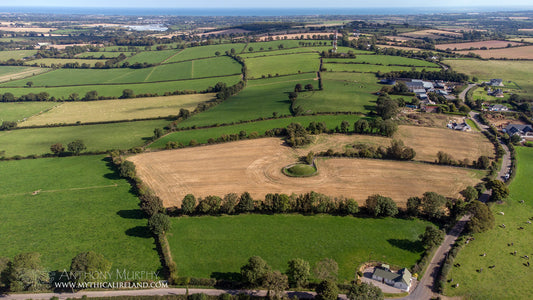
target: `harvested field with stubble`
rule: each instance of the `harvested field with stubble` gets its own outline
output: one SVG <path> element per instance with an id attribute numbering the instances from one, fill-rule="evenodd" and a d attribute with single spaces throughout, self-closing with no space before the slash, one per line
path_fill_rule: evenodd
<path id="1" fill-rule="evenodd" d="M 467 54 L 471 52 L 480 56 L 485 59 L 490 58 L 495 58 L 500 59 L 498 58 L 521 59 L 533 59 L 533 46 L 524 46 L 522 47 L 517 47 L 497 49 L 481 50 L 473 50 L 457 51 L 457 53 L 463 54 Z"/>
<path id="2" fill-rule="evenodd" d="M 466 43 L 458 43 L 444 44 L 436 45 L 435 48 L 439 50 L 454 49 L 460 50 L 474 48 L 480 48 L 485 47 L 489 49 L 494 48 L 506 48 L 509 44 L 512 46 L 518 46 L 523 44 L 519 42 L 506 41 L 498 40 L 491 40 L 489 41 L 472 42 Z"/>
<path id="3" fill-rule="evenodd" d="M 307 154 L 311 148 L 315 151 L 328 149 L 314 146 L 307 148 L 295 150 L 284 145 L 283 140 L 276 138 L 255 139 L 216 145 L 142 154 L 127 158 L 135 163 L 138 174 L 143 181 L 150 186 L 163 201 L 166 207 L 179 206 L 184 196 L 190 193 L 198 197 L 213 195 L 223 196 L 228 193 L 241 193 L 247 191 L 256 199 L 262 199 L 267 193 L 303 193 L 314 191 L 334 197 L 344 196 L 353 198 L 362 204 L 368 196 L 377 193 L 391 197 L 401 206 L 405 206 L 407 199 L 412 196 L 418 196 L 428 191 L 434 191 L 446 196 L 455 197 L 468 185 L 475 185 L 482 176 L 482 172 L 460 168 L 439 166 L 415 162 L 402 162 L 386 160 L 334 158 L 317 160 L 318 172 L 316 176 L 304 178 L 291 178 L 282 174 L 281 168 L 297 161 L 299 156 Z"/>

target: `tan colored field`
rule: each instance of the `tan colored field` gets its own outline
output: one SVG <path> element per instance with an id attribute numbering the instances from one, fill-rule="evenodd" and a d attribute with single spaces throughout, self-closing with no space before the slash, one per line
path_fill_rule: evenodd
<path id="1" fill-rule="evenodd" d="M 0 77 L 0 82 L 3 82 L 27 77 L 50 71 L 50 69 L 42 68 L 29 68 L 29 69 L 22 71 L 18 73 L 12 73 L 7 75 L 1 76 Z"/>
<path id="2" fill-rule="evenodd" d="M 238 29 L 238 28 L 236 29 L 228 29 L 215 31 L 202 33 L 197 34 L 198 36 L 213 35 L 233 34 L 244 34 L 250 32 L 250 31 L 242 29 Z"/>
<path id="3" fill-rule="evenodd" d="M 138 174 L 144 182 L 150 186 L 163 201 L 166 207 L 179 206 L 184 196 L 189 193 L 199 197 L 210 195 L 222 196 L 230 192 L 241 193 L 247 191 L 256 199 L 261 199 L 268 193 L 302 193 L 314 191 L 335 197 L 343 196 L 352 197 L 362 204 L 369 195 L 377 193 L 391 197 L 403 207 L 409 197 L 422 194 L 427 191 L 434 191 L 447 196 L 456 197 L 460 191 L 469 185 L 474 185 L 479 182 L 480 172 L 467 169 L 434 165 L 415 162 L 401 162 L 385 160 L 335 158 L 327 159 L 320 159 L 317 163 L 319 174 L 309 178 L 290 178 L 280 173 L 283 167 L 296 161 L 298 157 L 313 149 L 318 150 L 324 146 L 315 145 L 309 148 L 297 150 L 284 146 L 282 140 L 275 138 L 240 141 L 231 143 L 142 154 L 127 158 L 135 163 Z M 351 137 L 343 135 L 343 139 Z"/>
<path id="4" fill-rule="evenodd" d="M 460 33 L 448 31 L 440 30 L 433 30 L 429 29 L 431 30 L 422 30 L 411 32 L 406 33 L 402 33 L 401 36 L 405 36 L 415 38 L 422 38 L 427 37 L 435 39 L 443 39 L 447 37 L 445 36 L 452 37 L 459 37 L 463 35 Z"/>
<path id="5" fill-rule="evenodd" d="M 21 126 L 44 125 L 48 124 L 65 123 L 70 124 L 78 122 L 84 123 L 89 122 L 97 122 L 117 120 L 124 120 L 148 118 L 161 117 L 165 117 L 169 115 L 178 115 L 180 108 L 185 108 L 191 110 L 195 108 L 198 103 L 204 102 L 213 99 L 213 94 L 196 94 L 194 95 L 183 95 L 163 97 L 142 98 L 111 100 L 70 102 L 63 103 L 42 114 L 34 116 L 19 125 Z"/>
<path id="6" fill-rule="evenodd" d="M 533 59 L 533 46 L 526 46 L 522 47 L 518 47 L 498 49 L 488 50 L 456 51 L 457 53 L 466 54 L 471 52 L 481 56 L 483 58 L 498 58 L 521 59 Z"/>
<path id="7" fill-rule="evenodd" d="M 533 28 L 528 28 L 526 29 L 518 29 L 518 31 L 522 31 L 529 32 L 533 31 Z"/>
<path id="8" fill-rule="evenodd" d="M 50 28 L 30 27 L 17 27 L 3 26 L 5 27 L 0 27 L 0 31 L 13 32 L 28 32 L 45 33 L 58 29 L 56 28 Z"/>
<path id="9" fill-rule="evenodd" d="M 399 36 L 385 36 L 385 38 L 395 41 L 403 42 L 408 41 L 415 40 L 414 38 Z"/>
<path id="10" fill-rule="evenodd" d="M 525 37 L 521 38 L 516 38 L 510 39 L 510 40 L 518 42 L 520 42 L 533 43 L 533 37 Z"/>
<path id="11" fill-rule="evenodd" d="M 516 46 L 523 45 L 522 43 L 509 41 L 492 40 L 490 41 L 484 41 L 476 42 L 462 43 L 440 44 L 434 47 L 440 50 L 452 49 L 456 49 L 460 50 L 474 48 L 480 48 L 485 47 L 489 49 L 494 48 L 504 48 L 511 44 L 512 46 Z"/>
<path id="12" fill-rule="evenodd" d="M 430 50 L 417 48 L 409 47 L 395 46 L 389 45 L 377 45 L 378 47 L 383 48 L 391 48 L 408 51 L 428 51 Z"/>

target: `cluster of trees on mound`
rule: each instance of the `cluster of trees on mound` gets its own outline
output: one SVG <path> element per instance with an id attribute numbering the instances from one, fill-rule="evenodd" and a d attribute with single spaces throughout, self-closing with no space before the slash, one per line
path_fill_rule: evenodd
<path id="1" fill-rule="evenodd" d="M 392 140 L 390 147 L 374 146 L 362 143 L 350 145 L 343 153 L 335 152 L 331 149 L 317 154 L 317 156 L 338 157 L 368 158 L 399 160 L 411 160 L 417 155 L 413 148 L 405 146 L 401 140 Z"/>
<path id="2" fill-rule="evenodd" d="M 70 267 L 70 271 L 56 272 L 50 272 L 45 269 L 41 262 L 41 254 L 34 252 L 21 253 L 17 255 L 11 260 L 5 257 L 0 257 L 0 290 L 4 290 L 14 292 L 22 292 L 27 291 L 31 292 L 42 291 L 56 288 L 55 283 L 61 282 L 66 283 L 103 282 L 112 278 L 107 278 L 112 264 L 100 254 L 90 251 L 80 253 L 73 258 Z"/>

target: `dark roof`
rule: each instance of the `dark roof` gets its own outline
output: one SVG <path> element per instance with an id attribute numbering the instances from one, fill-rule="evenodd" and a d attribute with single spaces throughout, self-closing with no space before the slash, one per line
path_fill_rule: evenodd
<path id="1" fill-rule="evenodd" d="M 523 133 L 532 132 L 533 130 L 532 126 L 530 125 L 514 124 L 510 124 L 505 128 L 505 132 L 511 135 L 513 135 L 519 133 Z"/>

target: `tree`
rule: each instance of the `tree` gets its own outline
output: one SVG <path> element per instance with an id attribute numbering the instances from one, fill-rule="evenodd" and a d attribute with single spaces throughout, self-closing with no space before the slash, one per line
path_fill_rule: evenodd
<path id="1" fill-rule="evenodd" d="M 403 141 L 394 139 L 391 143 L 391 146 L 387 148 L 387 152 L 386 154 L 387 158 L 391 159 L 400 160 L 412 160 L 416 155 L 416 153 L 413 148 L 408 147 L 404 145 Z"/>
<path id="2" fill-rule="evenodd" d="M 366 201 L 365 206 L 368 211 L 370 215 L 372 215 L 376 217 L 381 216 L 394 216 L 398 213 L 398 209 L 396 204 L 391 198 L 382 196 L 378 194 L 376 194 L 368 197 Z"/>
<path id="3" fill-rule="evenodd" d="M 251 196 L 248 192 L 244 192 L 239 198 L 239 202 L 237 206 L 237 211 L 244 213 L 249 212 L 251 212 L 255 210 L 255 205 L 253 200 Z"/>
<path id="4" fill-rule="evenodd" d="M 471 219 L 467 224 L 467 229 L 471 232 L 477 233 L 486 231 L 493 228 L 495 221 L 494 216 L 491 211 L 489 207 L 485 204 L 477 200 L 474 200 L 468 204 L 467 209 L 472 215 Z"/>
<path id="5" fill-rule="evenodd" d="M 338 265 L 336 261 L 330 258 L 324 258 L 324 259 L 318 262 L 315 267 L 314 270 L 315 277 L 321 280 L 325 280 L 336 281 L 338 273 Z"/>
<path id="6" fill-rule="evenodd" d="M 295 85 L 294 92 L 298 93 L 302 91 L 302 85 L 299 83 Z"/>
<path id="7" fill-rule="evenodd" d="M 239 196 L 235 193 L 228 193 L 230 194 L 226 194 L 222 200 L 221 208 L 221 212 L 223 213 L 230 214 L 234 214 L 236 211 L 237 205 L 239 201 Z"/>
<path id="8" fill-rule="evenodd" d="M 346 297 L 350 300 L 381 300 L 385 298 L 381 289 L 376 286 L 362 282 L 359 284 L 353 282 Z"/>
<path id="9" fill-rule="evenodd" d="M 461 192 L 461 193 L 465 199 L 465 201 L 470 202 L 479 198 L 479 194 L 478 190 L 471 186 L 468 186 L 466 189 Z"/>
<path id="10" fill-rule="evenodd" d="M 354 215 L 358 213 L 359 211 L 358 203 L 352 198 L 346 198 L 342 199 L 342 197 L 339 202 L 339 212 L 340 214 L 349 215 Z"/>
<path id="11" fill-rule="evenodd" d="M 75 155 L 79 155 L 81 151 L 85 150 L 87 148 L 82 140 L 75 140 L 68 144 L 67 147 L 68 151 L 74 154 Z"/>
<path id="12" fill-rule="evenodd" d="M 135 92 L 134 94 L 133 90 L 129 89 L 124 89 L 121 96 L 119 97 L 122 99 L 135 98 Z"/>
<path id="13" fill-rule="evenodd" d="M 290 146 L 294 147 L 299 146 L 303 146 L 308 144 L 312 141 L 308 134 L 306 130 L 301 124 L 297 123 L 292 123 L 287 126 L 286 131 L 287 129 L 287 136 L 286 141 Z"/>
<path id="14" fill-rule="evenodd" d="M 1 125 L 0 126 L 0 130 L 9 130 L 13 129 L 17 127 L 17 123 L 13 121 L 3 121 Z"/>
<path id="15" fill-rule="evenodd" d="M 288 280 L 287 275 L 283 274 L 279 271 L 274 271 L 268 272 L 264 276 L 262 285 L 269 291 L 267 293 L 270 299 L 283 299 L 283 293 L 288 287 Z"/>
<path id="16" fill-rule="evenodd" d="M 446 202 L 446 198 L 443 196 L 434 192 L 425 192 L 422 197 L 421 204 L 422 212 L 431 218 L 441 218 L 444 214 L 444 210 Z"/>
<path id="17" fill-rule="evenodd" d="M 445 234 L 442 230 L 439 229 L 432 226 L 427 226 L 424 233 L 420 235 L 419 236 L 420 239 L 422 244 L 425 249 L 431 249 L 439 245 L 443 242 Z"/>
<path id="18" fill-rule="evenodd" d="M 376 117 L 375 121 L 377 125 L 378 123 L 379 125 L 377 126 L 373 126 L 378 129 L 381 135 L 390 137 L 397 131 L 398 127 L 397 123 L 390 119 L 383 121 L 379 122 Z"/>
<path id="19" fill-rule="evenodd" d="M 40 254 L 36 252 L 31 252 L 29 253 L 22 253 L 15 256 L 11 264 L 9 271 L 9 276 L 10 290 L 14 292 L 29 291 L 36 291 L 45 289 L 47 285 L 46 284 L 50 277 L 41 264 Z"/>
<path id="20" fill-rule="evenodd" d="M 33 82 L 32 81 L 28 81 L 26 84 L 27 87 L 31 88 L 33 86 Z"/>
<path id="21" fill-rule="evenodd" d="M 376 113 L 380 116 L 381 116 L 383 120 L 386 120 L 391 118 L 397 114 L 398 110 L 398 103 L 387 95 L 385 96 L 380 96 L 377 101 L 376 109 Z"/>
<path id="22" fill-rule="evenodd" d="M 308 91 L 313 91 L 314 89 L 313 85 L 311 84 L 306 84 L 305 86 L 305 90 Z"/>
<path id="23" fill-rule="evenodd" d="M 9 284 L 9 277 L 8 279 L 9 273 L 10 262 L 9 258 L 5 257 L 0 257 L 0 290 L 2 290 L 7 289 L 7 288 Z"/>
<path id="24" fill-rule="evenodd" d="M 304 287 L 307 285 L 310 274 L 310 263 L 300 258 L 289 260 L 287 274 L 289 282 L 292 286 L 299 288 Z"/>
<path id="25" fill-rule="evenodd" d="M 56 143 L 56 144 L 51 145 L 50 149 L 53 154 L 58 156 L 64 152 L 65 151 L 65 147 L 60 143 Z"/>
<path id="26" fill-rule="evenodd" d="M 98 98 L 98 92 L 96 91 L 91 91 L 87 92 L 83 99 L 87 101 L 97 100 Z"/>
<path id="27" fill-rule="evenodd" d="M 154 138 L 156 139 L 160 138 L 163 134 L 164 133 L 162 128 L 155 128 L 153 132 L 154 134 Z"/>
<path id="28" fill-rule="evenodd" d="M 171 228 L 171 224 L 170 219 L 166 214 L 161 213 L 157 213 L 150 217 L 148 221 L 148 227 L 153 234 L 158 235 L 163 233 L 167 231 Z"/>
<path id="29" fill-rule="evenodd" d="M 162 200 L 157 196 L 151 193 L 147 193 L 140 196 L 140 201 L 139 205 L 142 211 L 149 217 L 150 217 L 158 213 L 162 213 L 164 210 L 164 208 Z"/>
<path id="30" fill-rule="evenodd" d="M 315 298 L 315 299 L 322 300 L 337 300 L 339 292 L 339 289 L 337 285 L 334 281 L 330 280 L 322 280 L 316 288 L 316 292 L 317 294 Z"/>
<path id="31" fill-rule="evenodd" d="M 251 287 L 256 287 L 262 285 L 264 278 L 269 271 L 270 273 L 270 268 L 266 262 L 262 258 L 258 256 L 250 257 L 247 264 L 241 267 L 241 274 L 243 281 L 243 283 Z"/>
<path id="32" fill-rule="evenodd" d="M 119 167 L 119 173 L 121 177 L 126 178 L 134 178 L 136 173 L 136 169 L 134 163 L 130 161 L 126 160 L 122 162 Z"/>
<path id="33" fill-rule="evenodd" d="M 298 95 L 298 93 L 296 92 L 289 92 L 289 96 L 288 96 L 290 101 L 293 102 L 297 99 Z"/>
<path id="34" fill-rule="evenodd" d="M 205 214 L 215 215 L 219 213 L 220 211 L 221 204 L 222 200 L 221 198 L 217 196 L 210 195 L 202 199 L 200 199 L 198 204 L 197 209 L 200 213 Z"/>
<path id="35" fill-rule="evenodd" d="M 221 54 L 221 52 L 220 51 L 216 51 L 215 54 L 215 56 L 220 56 Z"/>
<path id="36" fill-rule="evenodd" d="M 364 119 L 360 119 L 354 123 L 354 132 L 357 133 L 361 134 L 369 132 L 370 128 L 368 121 Z"/>
<path id="37" fill-rule="evenodd" d="M 196 206 L 196 200 L 193 194 L 188 194 L 183 198 L 181 207 L 182 213 L 187 215 L 191 215 L 194 213 Z"/>
<path id="38" fill-rule="evenodd" d="M 409 198 L 408 198 L 406 206 L 407 210 L 407 214 L 410 216 L 417 217 L 418 215 L 421 203 L 422 200 L 418 197 L 411 197 Z"/>
<path id="39" fill-rule="evenodd" d="M 348 121 L 344 120 L 341 123 L 340 129 L 341 133 L 348 133 L 350 124 Z"/>
<path id="40" fill-rule="evenodd" d="M 486 156 L 480 156 L 477 161 L 476 163 L 476 167 L 480 169 L 487 169 L 489 168 L 491 163 L 490 164 L 490 159 Z"/>
<path id="41" fill-rule="evenodd" d="M 506 198 L 509 194 L 509 190 L 505 183 L 499 180 L 492 180 L 488 182 L 487 187 L 487 188 L 492 190 L 492 192 L 490 198 L 491 201 L 500 201 Z"/>
<path id="42" fill-rule="evenodd" d="M 70 270 L 71 274 L 73 274 L 73 278 L 70 278 L 72 281 L 77 283 L 91 281 L 102 282 L 110 278 L 106 278 L 104 274 L 110 270 L 111 266 L 111 262 L 105 259 L 103 255 L 91 251 L 87 252 L 84 252 L 77 255 L 73 258 L 71 263 Z"/>
<path id="43" fill-rule="evenodd" d="M 254 50 L 254 48 L 253 47 L 249 47 L 248 50 L 249 52 L 253 52 Z"/>

